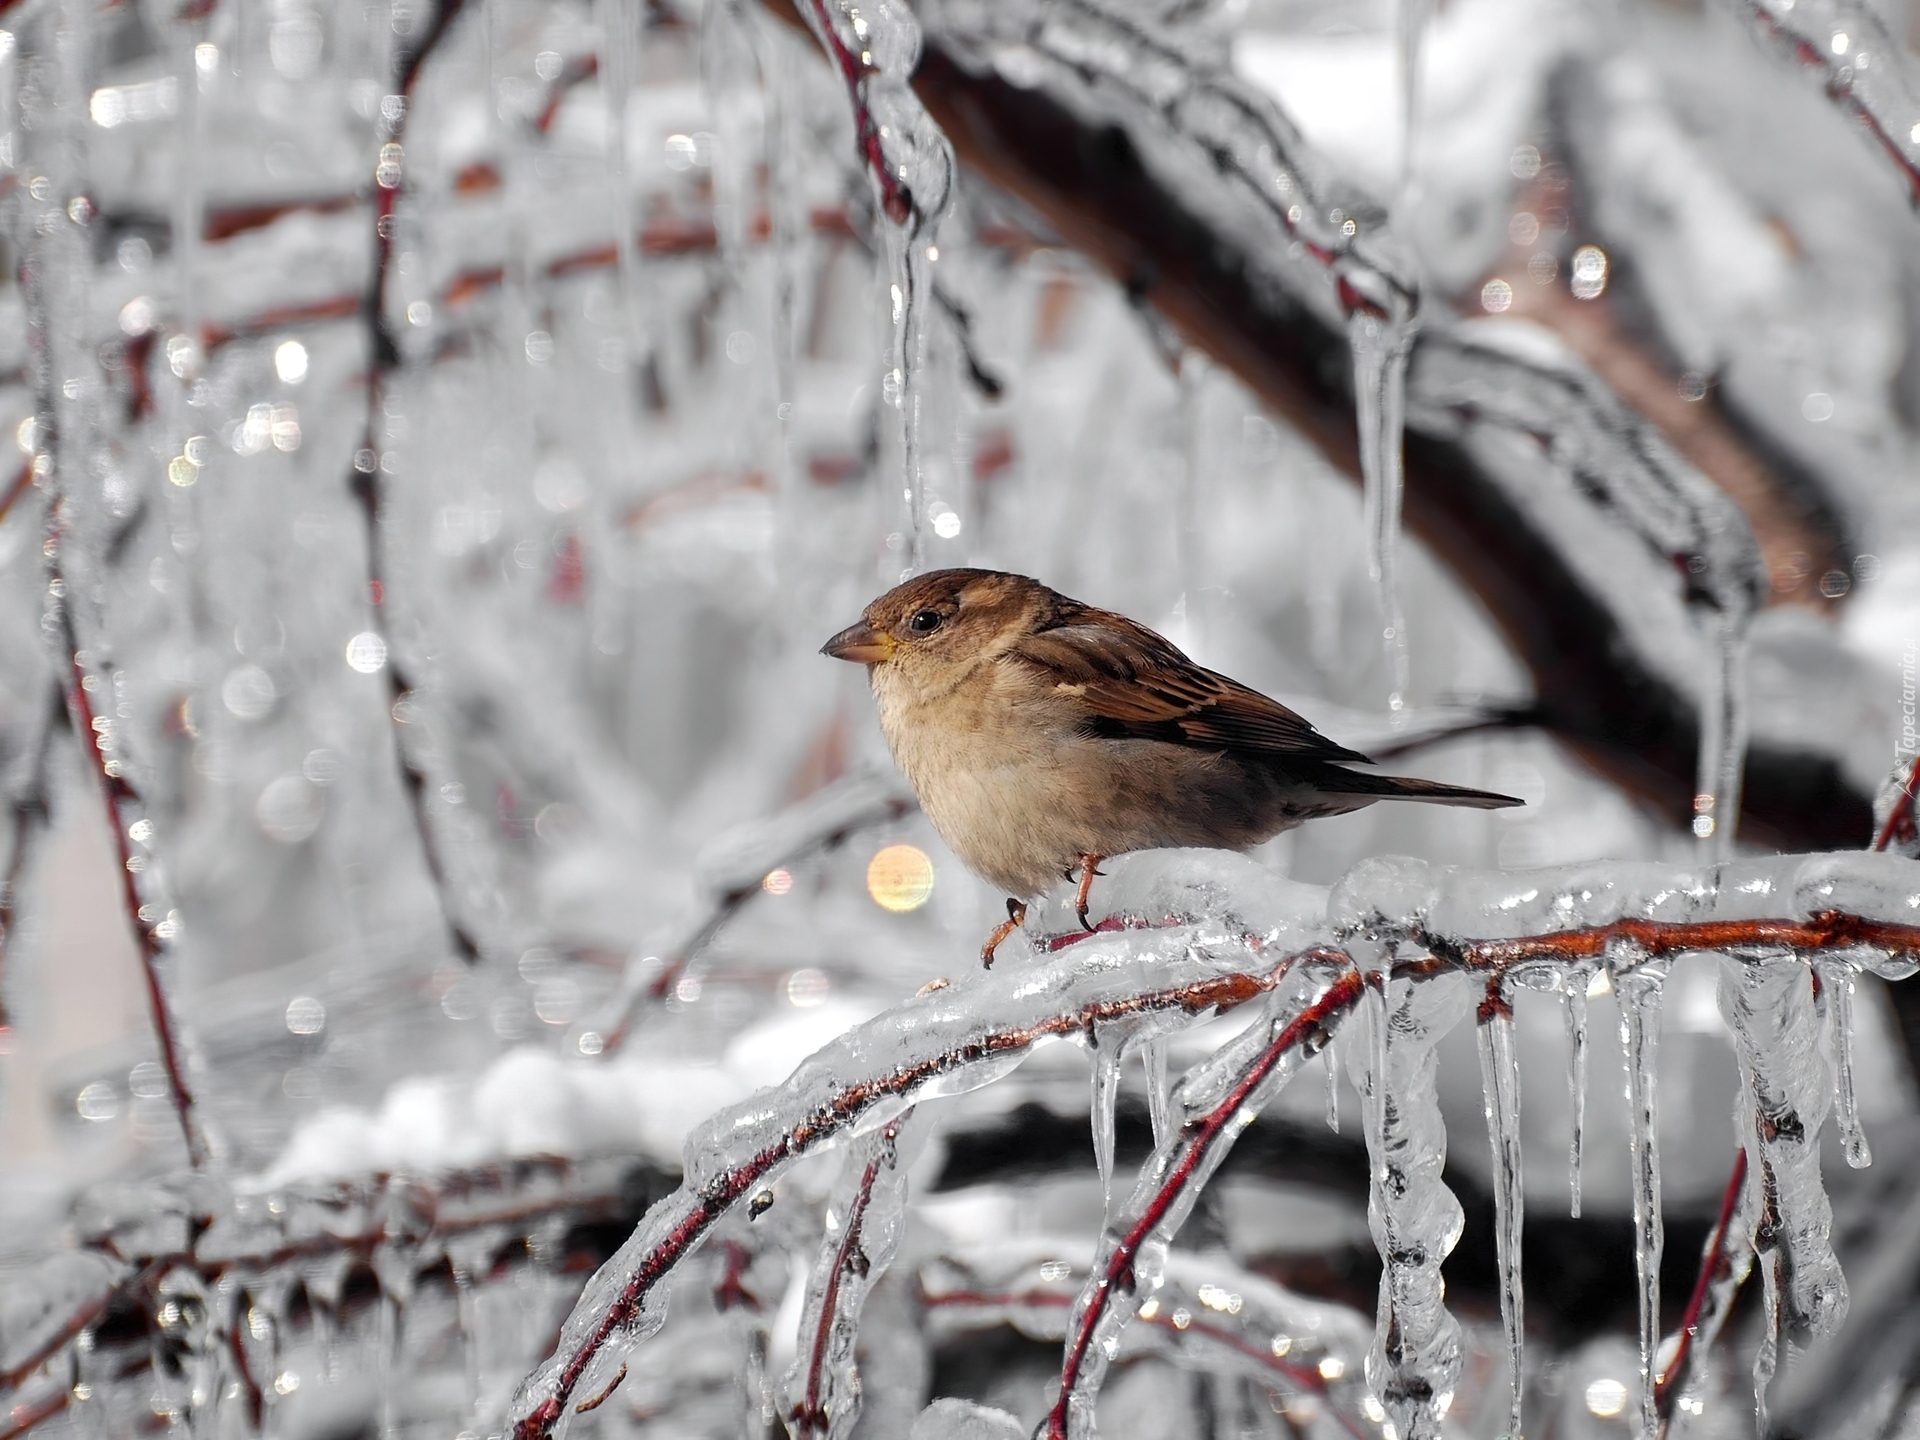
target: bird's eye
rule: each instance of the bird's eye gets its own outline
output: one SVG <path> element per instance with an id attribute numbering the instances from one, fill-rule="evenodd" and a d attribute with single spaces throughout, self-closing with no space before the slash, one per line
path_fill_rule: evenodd
<path id="1" fill-rule="evenodd" d="M 943 617 L 937 612 L 929 609 L 915 613 L 908 621 L 908 628 L 917 635 L 928 635 L 940 626 Z"/>

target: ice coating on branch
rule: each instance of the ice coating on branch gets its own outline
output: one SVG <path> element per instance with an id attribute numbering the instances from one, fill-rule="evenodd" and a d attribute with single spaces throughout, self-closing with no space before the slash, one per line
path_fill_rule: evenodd
<path id="1" fill-rule="evenodd" d="M 1459 1380 L 1463 1356 L 1460 1322 L 1445 1308 L 1441 1264 L 1460 1237 L 1464 1218 L 1458 1201 L 1442 1180 L 1447 1136 L 1435 1086 L 1438 1039 L 1472 1008 L 1472 988 L 1465 976 L 1445 975 L 1424 981 L 1389 978 L 1369 989 L 1374 999 L 1365 1013 L 1375 1038 L 1371 1047 L 1355 1047 L 1348 1063 L 1364 1063 L 1361 1082 L 1370 1166 L 1369 1226 L 1383 1261 L 1374 1340 L 1365 1365 L 1369 1386 L 1400 1435 L 1416 1440 L 1439 1435 L 1447 1404 Z"/>
<path id="2" fill-rule="evenodd" d="M 855 1347 L 867 1297 L 890 1265 L 904 1229 L 908 1166 L 929 1132 L 929 1125 L 911 1111 L 855 1139 L 848 1149 L 841 1178 L 828 1202 L 827 1229 L 808 1284 L 795 1363 L 785 1382 L 786 1414 L 796 1436 L 839 1440 L 850 1432 L 860 1412 L 862 1383 L 855 1366 Z"/>
<path id="3" fill-rule="evenodd" d="M 1339 958 L 1308 955 L 1297 960 L 1267 995 L 1260 1019 L 1183 1077 L 1172 1096 L 1177 1128 L 1144 1165 L 1132 1194 L 1104 1226 L 1089 1278 L 1074 1302 L 1068 1327 L 1061 1391 L 1046 1422 L 1046 1434 L 1056 1437 L 1091 1435 L 1097 1393 L 1129 1323 L 1153 1303 L 1164 1278 L 1168 1245 L 1198 1199 L 1200 1191 L 1246 1126 L 1322 1044 L 1335 1017 L 1351 1005 L 1359 992 L 1352 969 Z"/>
<path id="4" fill-rule="evenodd" d="M 1920 202 L 1920 75 L 1916 75 L 1914 57 L 1873 6 L 1853 0 L 1728 0 L 1729 7 L 1759 36 L 1785 56 L 1816 71 L 1829 98 L 1858 117 L 1903 178 L 1915 200 Z"/>
<path id="5" fill-rule="evenodd" d="M 1263 958 L 1251 952 L 1244 928 L 1215 922 L 1174 929 L 1094 936 L 1024 970 L 1008 967 L 969 976 L 966 982 L 915 997 L 888 1014 L 844 1034 L 800 1065 L 784 1084 L 718 1114 L 687 1138 L 683 1186 L 653 1207 L 628 1241 L 589 1282 L 564 1326 L 556 1353 L 523 1382 L 508 1413 L 518 1434 L 548 1434 L 567 1402 L 599 1376 L 609 1382 L 623 1352 L 657 1328 L 664 1315 L 663 1281 L 723 1216 L 799 1158 L 851 1134 L 884 1125 L 912 1103 L 985 1085 L 1019 1063 L 1040 1040 L 1078 1034 L 1094 1024 L 1162 1011 L 1198 1017 L 1218 1006 L 1252 999 L 1262 986 Z M 1306 887 L 1274 887 L 1270 879 L 1265 907 L 1271 915 L 1292 908 L 1299 920 L 1275 925 L 1267 943 L 1312 935 L 1316 893 Z M 1169 872 L 1192 875 L 1192 858 L 1143 856 L 1135 869 L 1148 892 L 1165 893 Z M 1259 900 L 1216 878 L 1212 899 Z M 1205 898 L 1191 886 L 1180 891 L 1190 902 Z M 1227 866 L 1232 881 L 1249 878 Z"/>
<path id="6" fill-rule="evenodd" d="M 1858 977 L 1855 967 L 1844 960 L 1821 959 L 1814 962 L 1827 1015 L 1826 1042 L 1834 1077 L 1835 1111 L 1848 1164 L 1855 1169 L 1871 1166 L 1872 1152 L 1860 1120 L 1855 1079 L 1853 1000 Z"/>
<path id="7" fill-rule="evenodd" d="M 907 1440 L 1026 1440 L 1026 1431 L 1017 1418 L 1003 1411 L 958 1398 L 946 1397 L 935 1401 L 917 1416 Z"/>
<path id="8" fill-rule="evenodd" d="M 1662 989 L 1668 962 L 1644 959 L 1627 947 L 1619 947 L 1609 959 L 1620 1010 L 1620 1033 L 1625 1056 L 1636 1274 L 1638 1290 L 1642 1434 L 1649 1437 L 1657 1434 L 1655 1363 L 1660 1334 L 1660 1267 L 1664 1244 L 1658 1142 L 1656 1068 Z"/>
<path id="9" fill-rule="evenodd" d="M 1520 1118 L 1520 1079 L 1512 1009 L 1497 981 L 1491 983 L 1479 1008 L 1477 1034 L 1482 1079 L 1484 1111 L 1492 1154 L 1499 1297 L 1511 1374 L 1510 1438 L 1522 1435 L 1521 1404 L 1525 1386 L 1524 1347 L 1524 1300 L 1521 1271 L 1524 1194 Z"/>
<path id="10" fill-rule="evenodd" d="M 113 1288 L 128 1273 L 129 1266 L 100 1253 L 69 1252 L 50 1256 L 29 1268 L 9 1271 L 0 1282 L 0 1375 L 22 1369 L 32 1356 L 45 1352 L 58 1339 L 68 1316 L 104 1303 Z"/>
<path id="11" fill-rule="evenodd" d="M 1749 1211 L 1762 1217 L 1754 1238 L 1761 1265 L 1777 1272 L 1785 1326 L 1796 1339 L 1831 1333 L 1846 1316 L 1848 1289 L 1829 1240 L 1833 1214 L 1819 1175 L 1819 1136 L 1832 1099 L 1832 1080 L 1823 1047 L 1824 1034 L 1807 967 L 1792 959 L 1742 964 L 1722 961 L 1719 1004 L 1735 1040 L 1745 1092 L 1738 1104 L 1736 1124 L 1748 1153 Z"/>
<path id="12" fill-rule="evenodd" d="M 1403 442 L 1406 367 L 1416 331 L 1410 304 L 1396 296 L 1394 311 L 1385 315 L 1358 308 L 1349 319 L 1347 332 L 1353 359 L 1353 380 L 1359 436 L 1369 573 L 1375 586 L 1388 674 L 1388 711 L 1399 717 L 1407 706 L 1411 659 L 1400 599 L 1396 562 L 1404 485 Z"/>
<path id="13" fill-rule="evenodd" d="M 941 0 L 923 7 L 925 22 L 947 53 L 975 72 L 992 72 L 1021 88 L 1039 88 L 1095 123 L 1125 123 L 1143 166 L 1244 248 L 1249 262 L 1338 325 L 1362 305 L 1386 313 L 1415 294 L 1412 266 L 1400 252 L 1378 203 L 1343 179 L 1309 146 L 1271 98 L 1240 78 L 1181 29 L 1160 23 L 1136 7 L 1096 0 L 1008 4 L 984 0 Z"/>
<path id="14" fill-rule="evenodd" d="M 858 145 L 886 225 L 882 239 L 888 263 L 892 337 L 888 370 L 882 380 L 882 395 L 899 414 L 909 574 L 924 563 L 927 497 L 923 467 L 922 415 L 927 354 L 927 310 L 932 297 L 930 245 L 951 197 L 955 163 L 948 141 L 909 85 L 922 45 L 919 23 L 902 0 L 802 0 L 798 7 L 848 87 Z"/>

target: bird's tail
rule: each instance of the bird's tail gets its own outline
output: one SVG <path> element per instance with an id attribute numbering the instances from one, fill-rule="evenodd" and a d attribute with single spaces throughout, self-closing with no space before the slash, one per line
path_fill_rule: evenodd
<path id="1" fill-rule="evenodd" d="M 1329 764 L 1315 776 L 1314 787 L 1325 793 L 1427 802 L 1468 808 L 1495 809 L 1519 806 L 1526 802 L 1515 797 L 1418 778 L 1358 772 Z"/>

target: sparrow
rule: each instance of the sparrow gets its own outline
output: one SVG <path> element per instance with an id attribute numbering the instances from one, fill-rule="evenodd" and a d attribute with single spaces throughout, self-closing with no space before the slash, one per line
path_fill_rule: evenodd
<path id="1" fill-rule="evenodd" d="M 1352 770 L 1369 757 L 1330 741 L 1288 707 L 1194 662 L 1161 635 L 1119 614 L 1083 604 L 1023 575 L 980 569 L 942 569 L 909 580 L 870 602 L 860 620 L 829 639 L 822 654 L 866 666 L 884 737 L 936 831 L 966 866 L 1008 894 L 1008 917 L 983 946 L 983 962 L 1025 917 L 1025 901 L 1078 872 L 1075 912 L 1086 929 L 1090 887 L 1103 858 L 1163 846 L 1246 850 L 1310 818 L 1345 813 L 1386 798 L 1488 809 L 1520 805 L 1517 798 L 1425 780 Z"/>

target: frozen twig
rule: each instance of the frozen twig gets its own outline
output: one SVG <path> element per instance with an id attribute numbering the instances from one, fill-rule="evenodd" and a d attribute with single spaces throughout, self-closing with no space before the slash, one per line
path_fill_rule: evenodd
<path id="1" fill-rule="evenodd" d="M 1109 1356 L 1095 1341 L 1104 1332 L 1114 1335 L 1135 1311 L 1136 1266 L 1150 1244 L 1162 1250 L 1221 1160 L 1257 1112 L 1253 1096 L 1273 1079 L 1285 1060 L 1321 1050 L 1338 1020 L 1358 1002 L 1365 984 L 1345 952 L 1318 947 L 1293 957 L 1292 966 L 1337 967 L 1331 982 L 1273 1032 L 1225 1081 L 1213 1103 L 1196 1113 L 1190 1110 L 1185 1124 L 1150 1159 L 1125 1210 L 1106 1228 L 1091 1276 L 1075 1303 L 1062 1363 L 1058 1395 L 1044 1422 L 1044 1433 L 1053 1440 L 1091 1432 L 1092 1400 Z M 1125 1296 L 1124 1314 L 1115 1308 Z"/>
<path id="2" fill-rule="evenodd" d="M 16 929 L 19 888 L 25 876 L 36 831 L 48 820 L 48 762 L 52 739 L 66 719 L 65 697 L 60 686 L 50 686 L 50 699 L 31 760 L 9 804 L 11 834 L 4 867 L 0 872 L 0 1036 L 4 1036 L 12 1024 L 6 996 L 7 966 Z"/>
<path id="3" fill-rule="evenodd" d="M 387 573 L 381 436 L 389 375 L 401 365 L 385 312 L 394 260 L 398 202 L 404 188 L 404 142 L 407 115 L 421 69 L 460 14 L 465 0 L 440 0 L 426 31 L 400 62 L 396 73 L 394 93 L 381 99 L 385 138 L 374 178 L 374 260 L 371 281 L 361 309 L 369 343 L 369 372 L 362 444 L 354 455 L 350 487 L 362 511 L 367 551 L 367 588 L 375 631 L 386 646 L 384 670 L 404 793 L 419 836 L 423 856 L 453 946 L 462 959 L 474 964 L 480 957 L 479 945 L 453 905 L 444 859 L 426 805 L 428 775 L 412 754 L 399 717 L 411 703 L 415 686 L 399 655 L 394 653 L 387 615 Z"/>
<path id="4" fill-rule="evenodd" d="M 884 1174 L 894 1172 L 890 1186 L 896 1202 L 904 1185 L 897 1148 L 901 1131 L 913 1113 L 910 1109 L 888 1123 L 853 1157 L 857 1172 L 838 1237 L 832 1237 L 815 1278 L 818 1294 L 810 1299 L 799 1345 L 804 1364 L 799 1396 L 789 1416 L 795 1440 L 812 1440 L 846 1432 L 857 1413 L 858 1387 L 845 1383 L 853 1364 L 853 1345 L 863 1304 L 885 1259 L 864 1238 L 869 1212 Z"/>
<path id="5" fill-rule="evenodd" d="M 1889 31 L 1885 20 L 1870 5 L 1848 0 L 1816 0 L 1796 6 L 1793 0 L 1728 0 L 1736 16 L 1763 41 L 1820 76 L 1829 99 L 1864 128 L 1896 168 L 1916 205 L 1920 205 L 1920 82 L 1911 71 L 1915 61 L 1904 42 Z"/>
<path id="6" fill-rule="evenodd" d="M 1747 1167 L 1747 1153 L 1743 1147 L 1737 1153 L 1723 1196 L 1717 1219 L 1704 1247 L 1701 1265 L 1678 1327 L 1673 1353 L 1656 1381 L 1656 1409 L 1664 1430 L 1680 1390 L 1687 1378 L 1695 1344 L 1702 1336 L 1703 1325 L 1711 1334 L 1725 1318 L 1725 1305 L 1738 1289 L 1729 1290 L 1723 1303 L 1710 1315 L 1705 1308 L 1715 1282 L 1729 1275 L 1729 1241 L 1739 1201 L 1744 1189 Z"/>
<path id="7" fill-rule="evenodd" d="M 525 1440 L 550 1435 L 592 1366 L 610 1366 L 609 1348 L 638 1339 L 664 1317 L 660 1293 L 671 1272 L 701 1243 L 717 1222 L 793 1160 L 830 1144 L 879 1106 L 909 1103 L 932 1086 L 944 1091 L 988 1082 L 1042 1040 L 1082 1034 L 1099 1025 L 1157 1011 L 1183 1011 L 1191 1015 L 1238 1006 L 1272 988 L 1293 964 L 1289 959 L 1249 974 L 1181 960 L 1113 966 L 1111 956 L 1086 956 L 1087 945 L 1035 972 L 985 976 L 962 992 L 956 986 L 919 997 L 829 1046 L 768 1097 L 749 1101 L 743 1113 L 724 1112 L 688 1140 L 688 1155 L 695 1163 L 679 1191 L 653 1208 L 640 1228 L 589 1287 L 566 1326 L 558 1352 L 523 1384 L 510 1414 L 515 1435 Z M 890 1068 L 847 1082 L 832 1081 L 866 1047 L 903 1032 L 913 1037 L 913 1049 Z M 1097 997 L 1035 1011 L 1034 998 L 1081 975 L 1096 977 Z M 1149 973 L 1173 971 L 1193 978 L 1162 988 L 1142 983 Z"/>
<path id="8" fill-rule="evenodd" d="M 662 1000 L 730 920 L 760 889 L 765 876 L 776 868 L 790 865 L 820 850 L 834 847 L 859 830 L 906 815 L 915 803 L 899 782 L 862 773 L 842 778 L 768 818 L 741 827 L 718 838 L 702 854 L 697 865 L 706 893 L 697 912 L 660 956 L 641 958 L 629 966 L 621 989 L 602 1017 L 588 1026 L 601 1037 L 603 1055 L 619 1053 L 648 1002 Z"/>
<path id="9" fill-rule="evenodd" d="M 91 697 L 103 680 L 92 672 L 79 639 L 61 556 L 63 542 L 57 505 L 50 509 L 47 546 L 48 585 L 63 650 L 66 710 L 97 777 L 118 864 L 122 902 L 140 954 L 154 1036 L 190 1164 L 203 1168 L 212 1157 L 207 1137 L 196 1114 L 194 1097 L 187 1081 L 182 1035 L 162 971 L 178 920 L 164 905 L 142 900 L 141 874 L 150 868 L 145 843 L 152 836 L 143 798 L 127 776 L 124 762 L 115 754 L 113 720 L 95 710 Z"/>

